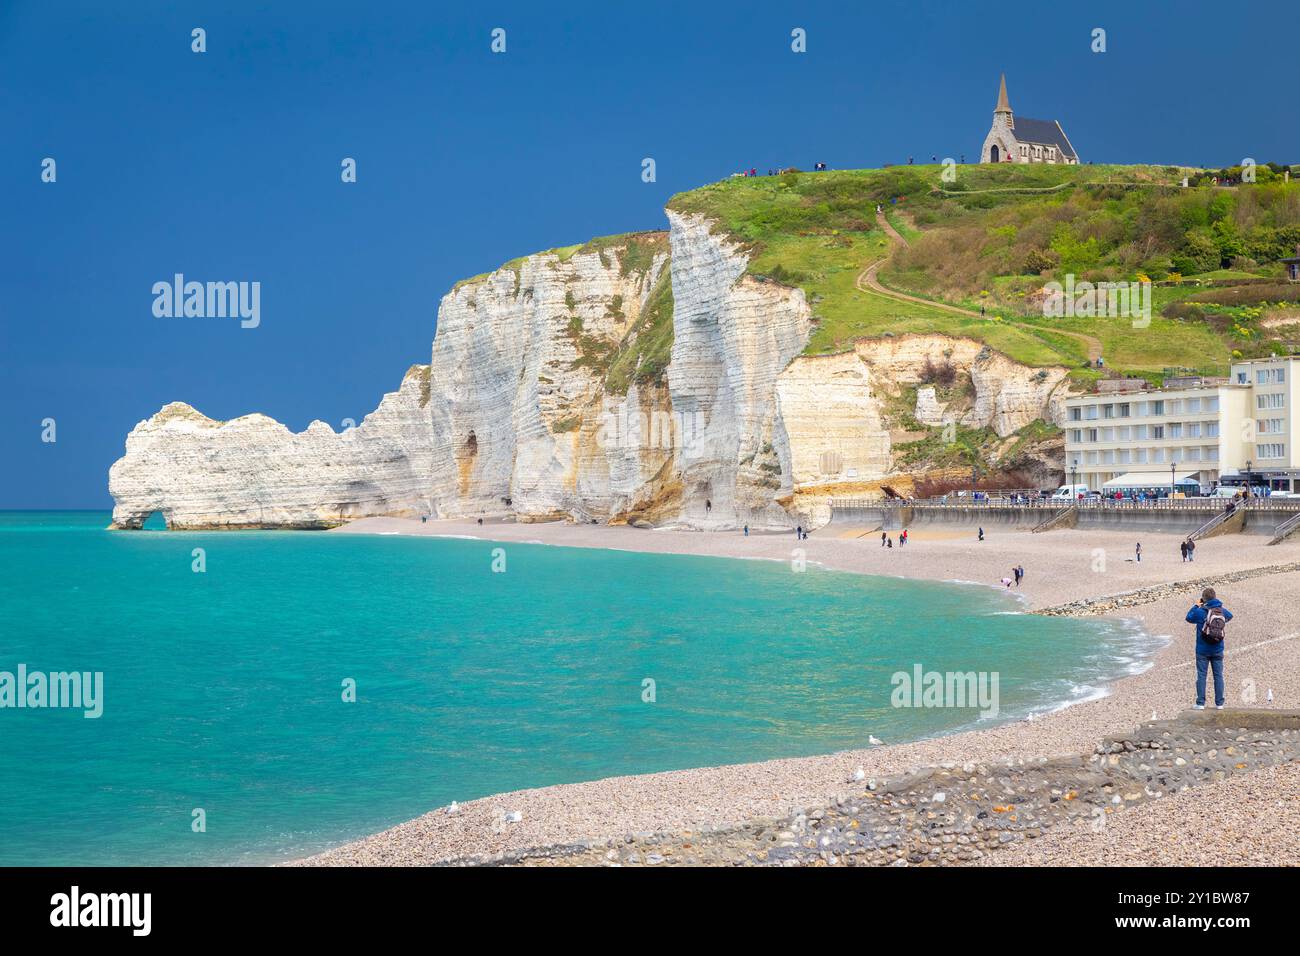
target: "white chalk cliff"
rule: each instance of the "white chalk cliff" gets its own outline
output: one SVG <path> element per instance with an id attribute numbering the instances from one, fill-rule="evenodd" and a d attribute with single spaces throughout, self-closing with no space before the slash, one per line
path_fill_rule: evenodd
<path id="1" fill-rule="evenodd" d="M 270 417 L 254 413 L 225 422 L 213 421 L 183 402 L 173 402 L 133 429 L 126 441 L 126 454 L 109 469 L 109 489 L 115 500 L 113 523 L 118 528 L 137 528 L 157 510 L 171 529 L 328 528 L 361 516 L 380 514 L 410 516 L 429 513 L 429 477 L 432 467 L 432 431 L 429 418 L 428 365 L 410 368 L 398 390 L 385 396 L 378 407 L 357 426 L 337 434 L 327 423 L 316 421 L 298 435 Z"/>
<path id="2" fill-rule="evenodd" d="M 1059 422 L 1065 370 L 1024 367 L 976 342 L 936 335 L 908 335 L 859 341 L 850 352 L 825 356 L 802 355 L 815 323 L 803 291 L 750 275 L 745 250 L 702 217 L 669 212 L 669 233 L 639 233 L 527 257 L 457 286 L 441 300 L 430 362 L 414 368 L 358 427 L 339 433 L 318 421 L 299 434 L 258 413 L 219 423 L 176 401 L 134 428 L 110 474 L 114 527 L 135 528 L 157 510 L 171 528 L 330 527 L 364 515 L 512 516 L 519 520 L 625 521 L 707 528 L 785 528 L 815 512 L 806 499 L 890 476 L 895 467 L 887 406 L 915 385 L 914 418 L 922 424 L 989 427 L 1002 437 L 1041 417 Z M 927 358 L 949 364 L 970 385 L 963 401 L 942 402 L 922 378 Z"/>

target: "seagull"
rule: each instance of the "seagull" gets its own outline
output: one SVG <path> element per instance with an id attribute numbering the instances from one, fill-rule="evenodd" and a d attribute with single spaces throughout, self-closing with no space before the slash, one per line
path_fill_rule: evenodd
<path id="1" fill-rule="evenodd" d="M 868 741 L 870 745 L 878 745 L 882 744 L 882 741 L 873 735 L 869 734 Z"/>
<path id="2" fill-rule="evenodd" d="M 1157 720 L 1157 711 L 1153 710 L 1151 715 L 1150 720 L 1154 721 Z"/>
<path id="3" fill-rule="evenodd" d="M 856 782 L 865 779 L 865 772 L 863 767 L 859 765 L 853 774 L 853 778 Z"/>
<path id="4" fill-rule="evenodd" d="M 453 815 L 459 811 L 459 806 L 457 802 L 453 800 L 451 804 L 447 807 L 445 811 L 447 815 Z"/>
<path id="5" fill-rule="evenodd" d="M 1266 701 L 1271 703 L 1274 699 L 1273 690 L 1269 688 L 1266 694 Z"/>
<path id="6" fill-rule="evenodd" d="M 505 822 L 512 823 L 518 823 L 522 821 L 522 813 L 519 811 L 512 811 L 505 814 Z"/>
<path id="7" fill-rule="evenodd" d="M 1025 718 L 1027 722 L 1033 722 L 1035 718 L 1035 714 L 1031 713 Z"/>

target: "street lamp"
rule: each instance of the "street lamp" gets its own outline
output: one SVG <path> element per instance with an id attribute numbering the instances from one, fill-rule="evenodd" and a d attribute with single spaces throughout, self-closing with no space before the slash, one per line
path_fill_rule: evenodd
<path id="1" fill-rule="evenodd" d="M 972 480 L 972 502 L 975 498 L 978 478 L 978 472 L 976 467 L 972 465 L 972 470 L 971 474 Z"/>
<path id="2" fill-rule="evenodd" d="M 1252 462 L 1249 458 L 1246 462 L 1246 485 L 1244 497 L 1251 497 L 1252 493 L 1252 482 L 1251 478 Z"/>
<path id="3" fill-rule="evenodd" d="M 1077 500 L 1077 478 L 1079 462 L 1077 458 L 1073 462 L 1073 469 L 1072 473 L 1073 477 L 1071 484 L 1071 498 Z"/>
<path id="4" fill-rule="evenodd" d="M 1175 492 L 1176 475 L 1175 470 L 1176 466 L 1175 463 L 1171 462 L 1171 480 L 1170 497 L 1172 501 Z"/>

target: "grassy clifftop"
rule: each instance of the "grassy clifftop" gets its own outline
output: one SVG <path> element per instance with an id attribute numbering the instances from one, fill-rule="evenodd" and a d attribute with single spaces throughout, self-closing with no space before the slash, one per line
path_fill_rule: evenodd
<path id="1" fill-rule="evenodd" d="M 1287 350 L 1300 339 L 1300 287 L 1283 283 L 1280 259 L 1300 243 L 1300 184 L 1283 182 L 1279 167 L 1258 167 L 1254 184 L 1218 187 L 1205 172 L 1179 167 L 1125 166 L 1064 166 L 1001 164 L 955 166 L 912 166 L 730 179 L 672 197 L 669 209 L 706 215 L 750 251 L 750 272 L 806 290 L 818 324 L 807 350 L 814 353 L 843 351 L 855 338 L 902 332 L 940 332 L 977 338 L 1029 365 L 1071 365 L 1082 378 L 1102 374 L 1085 368 L 1090 355 L 1102 354 L 1108 368 L 1156 378 L 1169 366 L 1222 372 L 1233 357 Z M 1137 329 L 1129 317 L 1044 318 L 1041 295 L 1043 284 L 1069 275 L 1089 282 L 1154 280 L 1151 325 Z M 1241 170 L 1224 170 L 1220 177 L 1236 178 Z"/>

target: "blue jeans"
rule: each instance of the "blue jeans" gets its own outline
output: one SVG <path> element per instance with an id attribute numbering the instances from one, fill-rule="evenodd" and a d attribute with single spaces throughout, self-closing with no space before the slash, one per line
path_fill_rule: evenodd
<path id="1" fill-rule="evenodd" d="M 1212 665 L 1216 706 L 1222 706 L 1225 701 L 1222 654 L 1210 657 L 1197 653 L 1196 658 L 1197 677 L 1196 682 L 1196 704 L 1202 706 L 1206 703 L 1206 690 L 1207 668 Z"/>

